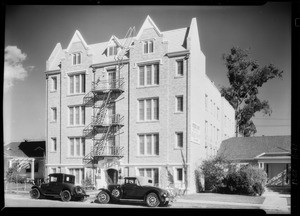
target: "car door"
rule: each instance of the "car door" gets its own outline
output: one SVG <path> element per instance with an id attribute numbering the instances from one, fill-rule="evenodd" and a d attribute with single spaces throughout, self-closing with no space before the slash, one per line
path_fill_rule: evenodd
<path id="1" fill-rule="evenodd" d="M 123 189 L 123 198 L 128 199 L 141 199 L 143 196 L 143 187 L 137 184 L 136 180 L 132 180 L 132 182 L 129 181 L 127 184 L 124 184 Z"/>

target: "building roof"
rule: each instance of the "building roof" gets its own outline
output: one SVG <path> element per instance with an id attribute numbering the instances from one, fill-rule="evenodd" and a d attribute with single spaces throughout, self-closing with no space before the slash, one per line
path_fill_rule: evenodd
<path id="1" fill-rule="evenodd" d="M 4 155 L 10 157 L 43 157 L 45 152 L 45 141 L 25 141 L 23 142 L 12 142 L 6 145 L 4 145 Z"/>
<path id="2" fill-rule="evenodd" d="M 228 160 L 252 160 L 257 156 L 263 153 L 270 153 L 291 152 L 291 136 L 261 136 L 259 137 L 236 137 L 227 139 L 222 142 L 217 154 L 219 156 L 224 156 Z"/>
<path id="3" fill-rule="evenodd" d="M 48 60 L 46 69 L 47 71 L 56 70 L 60 69 L 58 65 L 65 54 L 69 49 L 72 43 L 80 41 L 84 44 L 85 47 L 88 47 L 88 53 L 92 55 L 92 64 L 111 62 L 115 61 L 115 56 L 109 56 L 106 54 L 107 50 L 107 46 L 110 40 L 104 42 L 92 44 L 87 44 L 82 36 L 78 30 L 76 30 L 67 48 L 62 50 L 60 43 L 57 44 L 53 51 Z M 154 25 L 153 28 L 158 29 L 159 34 L 162 34 L 164 41 L 168 41 L 168 53 L 174 52 L 178 52 L 186 50 L 186 39 L 188 35 L 189 31 L 189 27 L 176 29 L 162 32 L 157 28 L 155 24 L 149 16 L 144 20 L 152 24 L 150 26 Z M 122 45 L 125 41 L 125 39 L 117 39 Z M 128 57 L 124 55 L 124 59 L 128 59 Z M 132 38 L 137 39 L 138 35 Z M 139 29 L 142 30 L 143 28 Z"/>

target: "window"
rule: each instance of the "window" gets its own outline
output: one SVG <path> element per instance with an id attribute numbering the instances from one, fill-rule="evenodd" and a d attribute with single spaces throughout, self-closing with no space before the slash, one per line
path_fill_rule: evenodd
<path id="1" fill-rule="evenodd" d="M 153 41 L 149 40 L 150 41 L 145 41 L 143 42 L 144 54 L 151 53 L 153 53 Z"/>
<path id="2" fill-rule="evenodd" d="M 139 136 L 138 134 L 139 140 L 139 155 L 152 156 L 159 155 L 159 135 L 157 134 L 140 134 Z"/>
<path id="3" fill-rule="evenodd" d="M 51 108 L 52 113 L 52 117 L 51 118 L 52 122 L 56 122 L 57 120 L 57 109 L 58 108 L 55 107 Z"/>
<path id="4" fill-rule="evenodd" d="M 152 178 L 154 181 L 154 186 L 158 186 L 159 184 L 159 169 L 157 168 L 140 168 L 139 170 L 138 168 L 139 174 L 139 176 L 142 176 Z"/>
<path id="5" fill-rule="evenodd" d="M 183 181 L 183 169 L 181 168 L 177 168 L 176 171 L 176 181 Z"/>
<path id="6" fill-rule="evenodd" d="M 35 161 L 34 164 L 34 172 L 38 172 L 38 168 L 39 164 L 38 161 Z M 30 173 L 31 171 L 31 163 L 28 163 L 28 168 L 26 168 L 26 173 Z"/>
<path id="7" fill-rule="evenodd" d="M 70 126 L 77 125 L 84 125 L 85 123 L 85 107 L 83 106 L 70 106 L 69 109 L 69 124 Z"/>
<path id="8" fill-rule="evenodd" d="M 118 51 L 117 46 L 111 46 L 109 47 L 108 48 L 108 56 L 113 56 L 117 55 L 117 49 Z"/>
<path id="9" fill-rule="evenodd" d="M 73 65 L 77 65 L 81 64 L 81 53 L 76 53 L 72 54 Z"/>
<path id="10" fill-rule="evenodd" d="M 181 148 L 183 147 L 183 132 L 176 132 L 176 147 Z"/>
<path id="11" fill-rule="evenodd" d="M 74 75 L 69 75 L 69 92 L 70 94 L 74 94 L 85 93 L 85 74 L 76 74 Z"/>
<path id="12" fill-rule="evenodd" d="M 57 89 L 57 77 L 52 77 L 51 80 L 51 91 L 56 91 Z"/>
<path id="13" fill-rule="evenodd" d="M 85 139 L 80 137 L 69 137 L 69 156 L 72 157 L 80 157 L 85 156 Z"/>
<path id="14" fill-rule="evenodd" d="M 77 185 L 82 183 L 82 180 L 84 180 L 84 170 L 81 168 L 69 168 L 69 173 L 75 176 L 75 184 L 77 184 Z"/>
<path id="15" fill-rule="evenodd" d="M 56 152 L 57 148 L 57 142 L 56 138 L 51 138 L 51 150 L 52 152 Z"/>
<path id="16" fill-rule="evenodd" d="M 183 112 L 183 96 L 176 96 L 176 112 Z"/>
<path id="17" fill-rule="evenodd" d="M 154 86 L 159 84 L 159 64 L 157 63 L 158 64 L 145 65 L 139 66 L 139 86 Z"/>
<path id="18" fill-rule="evenodd" d="M 139 108 L 138 107 L 139 113 L 139 121 L 145 121 L 158 120 L 159 118 L 159 100 L 157 99 L 145 99 L 141 100 L 138 100 L 138 104 Z"/>
<path id="19" fill-rule="evenodd" d="M 183 59 L 179 60 L 176 61 L 177 67 L 177 76 L 183 76 Z"/>

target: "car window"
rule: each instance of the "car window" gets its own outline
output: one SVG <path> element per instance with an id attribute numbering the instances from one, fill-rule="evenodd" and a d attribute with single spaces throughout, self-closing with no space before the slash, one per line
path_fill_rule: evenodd
<path id="1" fill-rule="evenodd" d="M 57 177 L 53 176 L 50 177 L 50 182 L 57 182 Z"/>

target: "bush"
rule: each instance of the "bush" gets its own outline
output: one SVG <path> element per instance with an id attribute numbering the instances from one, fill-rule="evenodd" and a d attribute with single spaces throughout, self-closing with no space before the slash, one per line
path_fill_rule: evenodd
<path id="1" fill-rule="evenodd" d="M 200 168 L 204 176 L 205 181 L 204 179 L 205 190 L 213 191 L 217 187 L 218 187 L 222 184 L 222 180 L 224 179 L 227 174 L 227 172 L 234 168 L 234 166 L 232 165 L 226 160 L 222 157 L 219 156 L 208 160 L 203 161 L 202 166 L 201 164 Z"/>
<path id="2" fill-rule="evenodd" d="M 266 183 L 267 179 L 267 175 L 264 170 L 254 166 L 246 166 L 237 171 L 233 171 L 227 174 L 225 178 L 222 180 L 222 184 L 218 185 L 215 190 L 216 192 L 223 193 L 237 194 L 250 195 L 261 195 L 264 191 L 264 187 Z"/>

